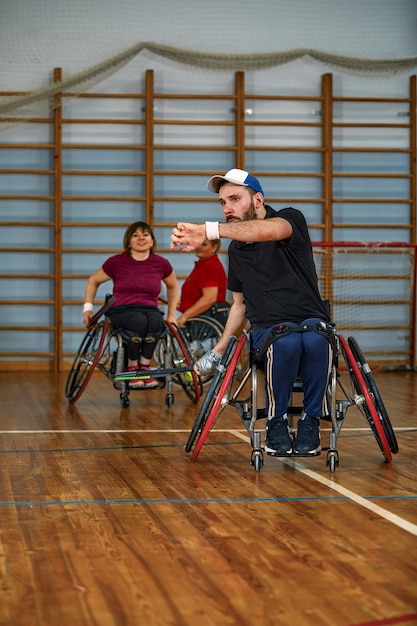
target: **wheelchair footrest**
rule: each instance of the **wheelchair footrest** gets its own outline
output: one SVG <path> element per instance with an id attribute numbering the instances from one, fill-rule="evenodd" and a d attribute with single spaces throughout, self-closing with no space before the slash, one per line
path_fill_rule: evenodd
<path id="1" fill-rule="evenodd" d="M 267 451 L 266 453 L 268 456 L 284 458 L 310 458 L 320 456 L 321 452 L 321 451 L 314 453 L 303 453 L 293 452 L 289 454 L 285 453 L 271 452 Z"/>
<path id="2" fill-rule="evenodd" d="M 307 453 L 309 452 L 303 453 L 296 452 L 291 455 L 292 457 L 303 458 L 310 458 L 320 456 L 321 452 L 322 451 L 317 451 L 319 452 L 311 453 Z"/>
<path id="3" fill-rule="evenodd" d="M 143 370 L 139 369 L 130 371 L 126 371 L 115 374 L 114 379 L 116 381 L 128 381 L 134 379 L 161 378 L 165 377 L 168 375 L 194 371 L 192 366 L 183 366 L 185 367 L 172 368 Z"/>

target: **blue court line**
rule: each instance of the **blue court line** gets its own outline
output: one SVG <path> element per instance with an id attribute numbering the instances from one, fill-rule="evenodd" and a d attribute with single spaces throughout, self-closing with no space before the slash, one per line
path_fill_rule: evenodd
<path id="1" fill-rule="evenodd" d="M 266 502 L 292 502 L 315 501 L 319 502 L 326 501 L 350 501 L 350 498 L 342 496 L 334 496 L 330 497 L 267 497 L 225 498 L 189 499 L 115 499 L 93 500 L 52 501 L 0 501 L 0 506 L 23 506 L 66 505 L 73 505 L 136 504 L 189 504 L 194 503 L 198 504 L 221 503 L 243 503 Z M 417 495 L 402 495 L 400 496 L 362 496 L 365 500 L 417 499 Z"/>

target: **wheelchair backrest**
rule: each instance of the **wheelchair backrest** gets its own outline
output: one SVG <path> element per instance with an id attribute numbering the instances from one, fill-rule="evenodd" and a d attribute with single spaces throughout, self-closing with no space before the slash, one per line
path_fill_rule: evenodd
<path id="1" fill-rule="evenodd" d="M 214 304 L 210 308 L 206 313 L 207 314 L 215 319 L 223 326 L 225 326 L 229 313 L 231 305 L 227 302 L 218 302 Z"/>

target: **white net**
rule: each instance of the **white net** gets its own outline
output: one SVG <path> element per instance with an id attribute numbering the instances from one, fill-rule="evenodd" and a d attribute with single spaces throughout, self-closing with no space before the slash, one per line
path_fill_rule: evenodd
<path id="1" fill-rule="evenodd" d="M 319 276 L 324 276 L 326 263 L 331 273 L 330 298 L 332 305 L 332 319 L 340 333 L 347 337 L 353 335 L 370 361 L 383 366 L 407 367 L 411 365 L 415 344 L 413 321 L 413 308 L 415 304 L 415 246 L 405 246 L 401 244 L 364 244 L 334 245 L 323 248 L 319 244 L 314 248 L 316 264 Z M 322 294 L 326 294 L 326 287 L 321 279 Z"/>
<path id="2" fill-rule="evenodd" d="M 140 2 L 136 0 L 57 0 L 1 0 L 0 7 L 1 38 L 0 91 L 31 92 L 23 97 L 19 94 L 0 97 L 0 115 L 11 114 L 18 108 L 33 115 L 33 105 L 61 90 L 81 93 L 132 62 L 137 85 L 139 75 L 147 69 L 163 68 L 167 82 L 180 77 L 182 89 L 213 88 L 221 78 L 211 70 L 254 72 L 264 86 L 286 78 L 305 91 L 304 74 L 310 72 L 315 76 L 330 70 L 357 77 L 372 76 L 392 81 L 403 72 L 412 73 L 417 66 L 417 39 L 415 35 L 417 4 L 414 0 L 296 0 L 242 0 L 225 3 L 221 0 L 187 0 Z M 51 87 L 53 67 L 63 67 L 63 82 Z"/>

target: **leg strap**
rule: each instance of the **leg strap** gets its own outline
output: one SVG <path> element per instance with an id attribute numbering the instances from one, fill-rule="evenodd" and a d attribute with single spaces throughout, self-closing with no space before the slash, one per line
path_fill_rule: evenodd
<path id="1" fill-rule="evenodd" d="M 121 335 L 122 338 L 126 341 L 136 343 L 154 343 L 165 336 L 169 333 L 169 329 L 166 325 L 165 328 L 161 332 L 157 333 L 151 333 L 145 337 L 138 336 L 134 331 L 130 331 L 125 329 L 115 329 L 116 333 Z"/>

